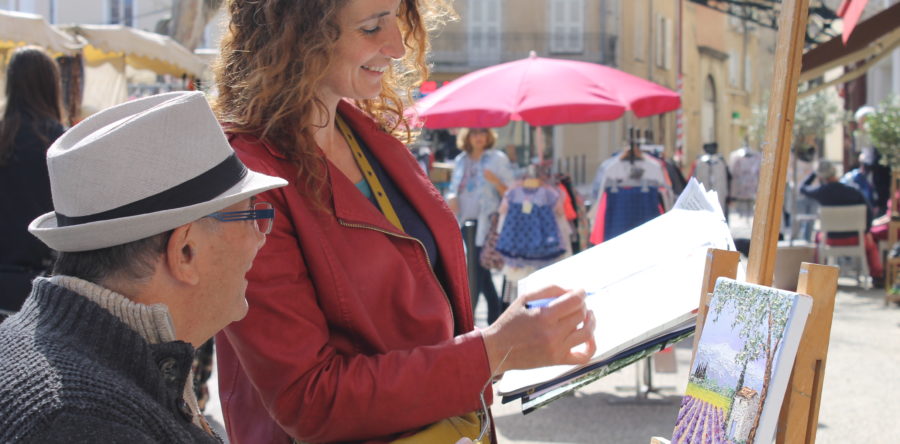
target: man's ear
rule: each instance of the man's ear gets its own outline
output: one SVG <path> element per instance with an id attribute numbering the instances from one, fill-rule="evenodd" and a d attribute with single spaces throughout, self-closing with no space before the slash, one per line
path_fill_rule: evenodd
<path id="1" fill-rule="evenodd" d="M 195 285 L 199 283 L 200 279 L 200 274 L 198 258 L 198 251 L 197 233 L 199 229 L 193 222 L 182 226 L 175 229 L 169 239 L 166 250 L 166 259 L 165 264 L 171 276 L 176 280 L 186 284 Z"/>

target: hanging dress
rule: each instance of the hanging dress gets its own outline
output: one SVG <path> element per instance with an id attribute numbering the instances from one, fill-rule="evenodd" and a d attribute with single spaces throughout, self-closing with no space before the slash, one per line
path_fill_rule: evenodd
<path id="1" fill-rule="evenodd" d="M 554 210 L 560 194 L 551 187 L 543 186 L 536 188 L 528 188 L 519 186 L 509 190 L 506 195 L 506 212 L 501 232 L 495 249 L 506 258 L 515 261 L 516 259 L 532 261 L 548 261 L 556 258 L 565 252 Z"/>

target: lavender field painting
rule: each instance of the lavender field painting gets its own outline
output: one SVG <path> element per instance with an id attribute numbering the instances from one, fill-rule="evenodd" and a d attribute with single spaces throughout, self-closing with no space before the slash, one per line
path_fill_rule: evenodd
<path id="1" fill-rule="evenodd" d="M 758 435 L 765 406 L 773 388 L 772 381 L 781 356 L 786 330 L 791 322 L 798 294 L 739 282 L 728 279 L 720 279 L 717 283 L 703 330 L 686 391 L 676 422 L 672 439 L 672 443 L 711 444 L 742 444 L 765 442 L 772 437 Z M 783 392 L 774 399 L 780 408 L 784 387 L 783 383 L 778 385 Z M 794 343 L 790 356 L 791 366 L 796 348 Z M 801 333 L 808 306 L 800 321 Z"/>

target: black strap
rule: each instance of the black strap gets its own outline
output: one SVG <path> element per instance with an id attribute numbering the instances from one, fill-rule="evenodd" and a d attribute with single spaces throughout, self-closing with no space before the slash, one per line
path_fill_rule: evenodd
<path id="1" fill-rule="evenodd" d="M 242 180 L 247 175 L 247 169 L 236 155 L 232 154 L 218 165 L 195 177 L 178 185 L 156 194 L 128 204 L 99 213 L 72 217 L 56 212 L 58 226 L 63 227 L 157 212 L 194 205 L 210 200 L 226 191 Z"/>

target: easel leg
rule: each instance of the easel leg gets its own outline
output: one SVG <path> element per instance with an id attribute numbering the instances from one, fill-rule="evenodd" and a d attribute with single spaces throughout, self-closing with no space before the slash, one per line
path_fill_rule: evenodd
<path id="1" fill-rule="evenodd" d="M 818 416 L 833 315 L 839 269 L 835 267 L 805 263 L 801 267 L 798 283 L 798 293 L 807 294 L 813 298 L 813 306 L 807 321 L 795 361 L 791 377 L 782 406 L 776 438 L 778 444 L 795 443 L 814 444 L 818 423 Z"/>

